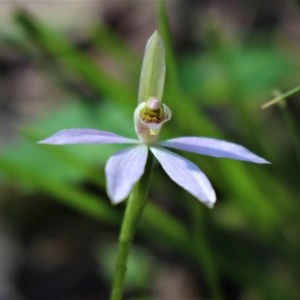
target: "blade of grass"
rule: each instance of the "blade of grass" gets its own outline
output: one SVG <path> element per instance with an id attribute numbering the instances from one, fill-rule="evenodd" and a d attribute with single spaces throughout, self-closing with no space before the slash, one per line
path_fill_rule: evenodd
<path id="1" fill-rule="evenodd" d="M 285 122 L 290 140 L 295 150 L 295 152 L 298 158 L 298 164 L 300 161 L 300 148 L 299 131 L 297 127 L 296 123 L 286 104 L 284 100 L 281 102 L 279 102 L 279 105 Z"/>
<path id="2" fill-rule="evenodd" d="M 157 19 L 158 27 L 160 33 L 164 42 L 164 45 L 166 53 L 166 62 L 168 74 L 168 82 L 166 88 L 171 90 L 173 94 L 178 94 L 180 91 L 179 82 L 177 74 L 178 74 L 177 69 L 175 55 L 173 49 L 171 38 L 170 29 L 168 21 L 167 12 L 165 1 L 161 0 L 156 0 Z"/>
<path id="3" fill-rule="evenodd" d="M 262 109 L 265 109 L 277 103 L 278 103 L 283 100 L 295 94 L 300 92 L 300 86 L 298 86 L 290 90 L 285 93 L 281 94 L 273 99 L 269 101 L 261 106 Z"/>
<path id="4" fill-rule="evenodd" d="M 109 205 L 108 205 L 100 198 L 90 195 L 79 189 L 64 182 L 54 182 L 53 179 L 50 180 L 44 176 L 42 176 L 22 167 L 17 165 L 10 161 L 0 157 L 0 166 L 1 172 L 4 172 L 17 179 L 23 183 L 28 184 L 51 195 L 56 199 L 78 210 L 109 224 L 115 224 L 118 220 L 117 215 Z"/>
<path id="5" fill-rule="evenodd" d="M 126 70 L 133 74 L 138 74 L 141 62 L 137 55 L 124 41 L 110 30 L 106 25 L 102 23 L 98 26 L 95 29 L 92 33 L 91 37 L 91 41 L 103 52 L 107 55 L 113 57 L 116 61 L 124 66 Z"/>
<path id="6" fill-rule="evenodd" d="M 225 172 L 222 177 L 227 181 L 227 185 L 228 193 L 232 193 L 234 195 L 234 199 L 243 209 L 246 215 L 248 215 L 262 232 L 264 231 L 268 233 L 270 229 L 271 231 L 278 227 L 278 224 L 282 221 L 277 207 L 268 199 L 272 199 L 272 192 L 268 189 L 264 195 L 255 179 L 251 175 L 251 171 L 247 172 L 247 168 L 243 163 L 237 162 L 221 161 L 222 168 L 221 172 Z M 230 179 L 228 175 L 228 174 L 230 174 Z"/>
<path id="7" fill-rule="evenodd" d="M 77 50 L 65 39 L 63 37 L 47 28 L 23 10 L 18 10 L 15 18 L 18 23 L 38 46 L 51 56 L 54 60 L 59 62 L 79 76 L 95 89 L 100 95 L 104 93 L 119 103 L 129 103 L 136 98 L 135 93 L 124 83 L 118 81 L 109 75 L 86 56 Z"/>

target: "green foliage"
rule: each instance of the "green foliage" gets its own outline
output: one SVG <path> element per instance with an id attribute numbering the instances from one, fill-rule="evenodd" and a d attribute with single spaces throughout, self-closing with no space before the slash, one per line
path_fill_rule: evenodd
<path id="1" fill-rule="evenodd" d="M 299 72 L 292 66 L 293 61 L 283 53 L 274 47 L 272 48 L 265 45 L 258 44 L 248 45 L 248 44 L 234 50 L 234 54 L 231 61 L 231 71 L 228 67 L 228 62 L 223 60 L 222 58 L 209 50 L 203 53 L 190 53 L 183 58 L 182 63 L 181 81 L 183 86 L 189 93 L 195 97 L 201 97 L 206 104 L 214 103 L 219 104 L 227 103 L 229 101 L 246 101 L 250 104 L 258 105 L 263 101 L 264 97 L 270 97 L 270 93 L 277 86 L 289 80 Z M 237 80 L 233 76 L 238 78 L 238 86 L 232 82 Z M 241 95 L 236 92 L 242 90 Z"/>

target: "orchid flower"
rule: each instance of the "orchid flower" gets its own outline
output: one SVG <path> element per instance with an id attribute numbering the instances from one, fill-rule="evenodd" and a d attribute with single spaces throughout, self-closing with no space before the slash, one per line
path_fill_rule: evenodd
<path id="1" fill-rule="evenodd" d="M 240 145 L 212 138 L 191 136 L 174 138 L 159 142 L 159 134 L 164 124 L 171 119 L 172 114 L 170 109 L 162 102 L 166 68 L 164 46 L 159 34 L 155 31 L 147 42 L 145 49 L 141 71 L 138 93 L 138 104 L 134 112 L 134 122 L 137 139 L 128 138 L 111 132 L 92 129 L 75 128 L 62 130 L 38 143 L 45 144 L 61 145 L 68 144 L 126 144 L 130 146 L 114 154 L 108 159 L 105 168 L 107 194 L 113 204 L 117 204 L 128 198 L 121 228 L 114 276 L 110 300 L 122 300 L 125 276 L 130 247 L 134 236 L 139 219 L 145 207 L 153 159 L 155 157 L 169 177 L 177 184 L 191 194 L 198 200 L 210 208 L 214 206 L 216 199 L 216 194 L 209 180 L 197 165 L 180 155 L 169 150 L 169 148 L 210 156 L 228 158 L 262 164 L 268 162 Z"/>
<path id="2" fill-rule="evenodd" d="M 108 160 L 105 167 L 107 193 L 112 203 L 117 204 L 126 199 L 135 185 L 144 173 L 148 152 L 151 151 L 167 174 L 174 182 L 194 196 L 198 200 L 210 208 L 213 207 L 216 201 L 216 194 L 209 180 L 197 165 L 182 156 L 168 150 L 167 148 L 186 151 L 209 156 L 239 160 L 262 164 L 269 162 L 264 159 L 251 152 L 241 145 L 225 141 L 212 138 L 191 136 L 174 138 L 163 141 L 158 141 L 159 133 L 164 123 L 170 120 L 171 116 L 171 112 L 169 108 L 154 97 L 150 97 L 147 101 L 140 103 L 134 111 L 134 116 L 135 130 L 139 139 L 132 139 L 110 132 L 93 129 L 67 129 L 60 131 L 38 143 L 44 144 L 52 144 L 56 145 L 71 144 L 126 144 L 133 145 L 112 155 Z"/>

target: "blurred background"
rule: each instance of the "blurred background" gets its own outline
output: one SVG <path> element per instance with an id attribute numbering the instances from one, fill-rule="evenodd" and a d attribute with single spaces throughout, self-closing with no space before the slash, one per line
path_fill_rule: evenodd
<path id="1" fill-rule="evenodd" d="M 113 208 L 105 192 L 104 165 L 109 156 L 121 148 L 113 145 L 81 145 L 57 147 L 37 145 L 37 141 L 61 129 L 78 127 L 108 130 L 131 137 L 135 137 L 132 115 L 136 105 L 140 66 L 145 43 L 154 30 L 158 29 L 165 43 L 167 62 L 167 77 L 163 101 L 172 109 L 173 119 L 164 126 L 162 138 L 190 135 L 220 138 L 241 144 L 270 161 L 272 165 L 259 165 L 188 154 L 184 155 L 200 166 L 217 190 L 218 201 L 214 209 L 209 210 L 173 183 L 159 167 L 155 167 L 147 206 L 140 223 L 131 254 L 124 299 L 160 299 L 164 300 L 229 299 L 253 300 L 270 299 L 300 299 L 300 214 L 299 191 L 300 141 L 299 132 L 300 98 L 295 95 L 265 110 L 261 110 L 262 104 L 300 84 L 300 4 L 292 0 L 261 1 L 255 0 L 184 0 L 154 1 L 148 0 L 0 1 L 0 300 L 83 300 L 108 299 L 112 280 L 118 235 L 125 204 Z"/>

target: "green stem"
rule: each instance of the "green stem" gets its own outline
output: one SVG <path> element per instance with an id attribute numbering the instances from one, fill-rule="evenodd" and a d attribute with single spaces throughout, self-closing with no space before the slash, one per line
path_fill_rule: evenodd
<path id="1" fill-rule="evenodd" d="M 153 156 L 151 152 L 149 152 L 144 174 L 140 180 L 135 186 L 128 200 L 121 229 L 119 240 L 119 245 L 116 263 L 113 286 L 110 300 L 118 300 L 122 299 L 127 264 L 131 243 L 137 227 L 138 222 L 143 211 L 146 203 L 148 188 L 152 170 L 153 160 Z"/>
<path id="2" fill-rule="evenodd" d="M 201 206 L 196 202 L 191 204 L 191 209 L 193 232 L 193 238 L 194 246 L 196 257 L 202 265 L 208 285 L 212 294 L 212 298 L 216 300 L 220 300 L 224 299 L 221 286 L 218 272 L 216 264 L 213 256 L 213 252 L 205 235 L 205 231 L 204 227 L 205 225 L 204 216 Z"/>

